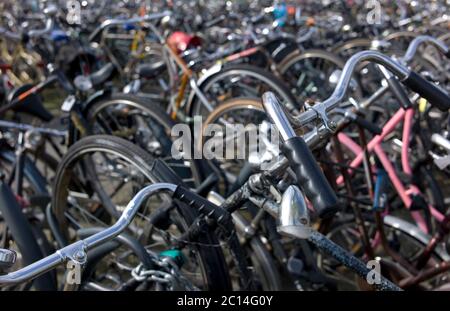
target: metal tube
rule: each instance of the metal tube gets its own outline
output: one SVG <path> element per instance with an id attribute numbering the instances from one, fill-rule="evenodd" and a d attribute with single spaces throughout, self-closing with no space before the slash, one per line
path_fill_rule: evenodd
<path id="1" fill-rule="evenodd" d="M 404 64 L 408 64 L 414 57 L 418 47 L 424 43 L 428 43 L 433 45 L 439 49 L 443 54 L 447 54 L 449 51 L 449 49 L 443 41 L 442 43 L 442 41 L 427 35 L 423 35 L 416 37 L 409 45 L 407 51 L 401 60 Z"/>
<path id="2" fill-rule="evenodd" d="M 89 41 L 91 41 L 101 32 L 105 29 L 112 26 L 130 23 L 136 24 L 137 23 L 163 18 L 163 17 L 171 15 L 171 11 L 163 11 L 165 12 L 150 14 L 141 17 L 137 17 L 126 19 L 108 19 L 103 22 L 100 26 L 95 29 L 89 37 Z"/>
<path id="3" fill-rule="evenodd" d="M 355 69 L 358 64 L 364 61 L 371 61 L 382 65 L 392 72 L 402 80 L 406 78 L 409 75 L 410 71 L 407 67 L 393 60 L 389 57 L 377 51 L 361 51 L 352 56 L 346 63 L 343 69 L 339 80 L 333 93 L 329 98 L 322 102 L 317 104 L 311 109 L 302 114 L 296 118 L 296 122 L 300 125 L 304 125 L 317 119 L 318 113 L 324 114 L 338 105 L 345 95 Z"/>
<path id="4" fill-rule="evenodd" d="M 433 133 L 431 137 L 431 141 L 437 145 L 445 149 L 450 152 L 450 141 L 440 134 L 436 133 Z"/>
<path id="5" fill-rule="evenodd" d="M 111 239 L 115 237 L 125 230 L 131 222 L 142 205 L 151 196 L 157 192 L 164 190 L 168 190 L 175 193 L 177 186 L 173 184 L 165 183 L 156 183 L 148 186 L 140 190 L 127 205 L 121 216 L 114 225 L 104 230 L 85 239 L 84 239 L 87 249 L 90 249 Z"/>
<path id="6" fill-rule="evenodd" d="M 49 18 L 46 22 L 46 25 L 44 29 L 39 29 L 31 30 L 28 32 L 28 36 L 31 37 L 40 37 L 48 33 L 50 33 L 53 28 L 54 24 L 53 18 Z"/>
<path id="7" fill-rule="evenodd" d="M 21 131 L 32 131 L 44 134 L 55 136 L 65 137 L 68 131 L 64 131 L 53 129 L 39 127 L 35 127 L 31 125 L 2 120 L 0 120 L 0 128 L 10 128 L 17 129 Z"/>
<path id="8" fill-rule="evenodd" d="M 284 141 L 288 140 L 288 139 L 297 136 L 291 125 L 289 120 L 278 101 L 274 94 L 270 92 L 267 92 L 262 95 L 262 100 L 264 108 L 271 120 L 275 125 Z"/>
<path id="9" fill-rule="evenodd" d="M 58 265 L 62 263 L 64 260 L 58 252 L 44 258 L 36 262 L 16 271 L 0 276 L 0 285 L 3 286 L 17 284 L 28 281 L 35 278 L 44 273 L 54 268 Z"/>
<path id="10" fill-rule="evenodd" d="M 65 261 L 74 258 L 78 252 L 82 251 L 84 252 L 112 239 L 124 231 L 131 222 L 138 211 L 150 196 L 160 191 L 167 190 L 175 193 L 177 185 L 166 183 L 157 183 L 148 186 L 139 191 L 128 204 L 119 219 L 114 225 L 83 240 L 77 241 L 34 263 L 16 271 L 0 276 L 0 285 L 7 285 L 16 284 L 28 281 L 54 268 Z"/>

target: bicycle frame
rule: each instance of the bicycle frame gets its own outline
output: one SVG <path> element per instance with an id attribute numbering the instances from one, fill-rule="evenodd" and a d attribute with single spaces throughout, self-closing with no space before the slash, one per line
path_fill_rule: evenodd
<path id="1" fill-rule="evenodd" d="M 377 135 L 368 142 L 366 149 L 368 153 L 375 153 L 388 175 L 393 185 L 406 208 L 410 209 L 412 202 L 411 195 L 420 195 L 421 193 L 417 186 L 413 185 L 407 186 L 403 184 L 390 160 L 381 146 L 381 143 L 385 140 L 386 136 L 393 132 L 398 125 L 403 122 L 402 151 L 401 159 L 403 171 L 407 176 L 412 176 L 412 171 L 408 156 L 409 143 L 414 112 L 412 108 L 406 110 L 401 108 L 386 122 L 381 135 Z M 339 132 L 338 137 L 339 141 L 348 148 L 356 155 L 349 165 L 351 175 L 352 171 L 351 168 L 357 168 L 362 164 L 365 150 L 362 148 L 343 132 Z M 428 229 L 425 221 L 421 215 L 416 211 L 412 211 L 412 215 L 420 228 L 427 233 Z M 430 212 L 439 222 L 443 222 L 444 216 L 430 204 L 429 206 Z M 338 185 L 343 183 L 343 176 L 341 176 L 335 181 Z"/>
<path id="2" fill-rule="evenodd" d="M 421 195 L 420 191 L 416 185 L 412 184 L 408 186 L 404 185 L 397 174 L 396 170 L 381 146 L 387 135 L 393 132 L 400 123 L 403 123 L 402 141 L 401 160 L 403 173 L 412 177 L 412 170 L 408 157 L 412 123 L 415 112 L 413 108 L 406 109 L 400 108 L 386 123 L 381 134 L 374 137 L 369 141 L 365 147 L 362 147 L 343 132 L 338 133 L 337 140 L 355 154 L 355 158 L 351 162 L 347 171 L 336 179 L 336 184 L 340 185 L 344 183 L 346 178 L 352 175 L 357 168 L 362 164 L 367 153 L 371 153 L 376 155 L 394 187 L 406 208 L 410 209 L 412 203 L 412 199 L 410 195 Z M 427 204 L 431 215 L 439 222 L 440 230 L 432 237 L 419 257 L 416 268 L 401 259 L 401 263 L 409 270 L 417 271 L 417 269 L 423 268 L 431 257 L 434 250 L 438 245 L 450 231 L 450 219 L 449 215 L 444 215 L 433 207 L 431 204 Z M 440 265 L 423 270 L 418 275 L 401 280 L 400 287 L 406 287 L 416 285 L 439 274 L 450 270 L 450 262 L 444 261 Z M 386 244 L 381 219 L 387 212 L 382 213 L 376 211 L 377 225 L 377 231 L 372 242 L 368 243 L 367 237 L 364 239 L 366 248 L 366 253 L 369 257 L 375 246 L 381 243 L 393 257 L 400 260 L 400 257 Z M 419 212 L 415 211 L 411 211 L 412 216 L 416 222 L 418 226 L 423 232 L 428 233 L 427 225 L 425 220 Z M 364 237 L 366 230 L 364 223 L 360 221 L 359 225 Z"/>

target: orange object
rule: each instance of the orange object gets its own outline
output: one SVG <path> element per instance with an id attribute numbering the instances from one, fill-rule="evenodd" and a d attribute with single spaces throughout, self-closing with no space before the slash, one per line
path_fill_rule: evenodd
<path id="1" fill-rule="evenodd" d="M 306 21 L 306 25 L 308 26 L 312 26 L 315 25 L 315 19 L 311 17 L 308 17 Z"/>
<path id="2" fill-rule="evenodd" d="M 259 48 L 257 47 L 253 47 L 255 48 L 250 48 L 241 52 L 233 54 L 225 58 L 226 61 L 233 61 L 242 57 L 245 57 L 253 54 L 259 51 Z"/>
<path id="3" fill-rule="evenodd" d="M 175 31 L 177 32 L 174 32 L 168 37 L 167 42 L 171 48 L 172 48 L 178 52 L 176 53 L 180 53 L 190 48 L 202 45 L 201 44 L 201 39 L 197 36 L 190 35 L 184 32 L 180 31 Z"/>
<path id="4" fill-rule="evenodd" d="M 182 100 L 184 96 L 185 90 L 189 80 L 189 76 L 185 74 L 182 76 L 180 88 L 178 92 L 178 95 L 176 99 L 175 105 L 175 109 L 173 110 L 171 114 L 171 118 L 176 121 L 177 113 L 181 105 Z"/>
<path id="5" fill-rule="evenodd" d="M 143 17 L 144 16 L 146 15 L 146 8 L 145 4 L 144 4 L 140 6 L 139 9 L 139 16 Z"/>
<path id="6" fill-rule="evenodd" d="M 27 97 L 35 92 L 38 88 L 39 87 L 35 86 L 31 88 L 27 91 L 26 91 L 18 96 L 18 101 L 22 101 L 23 100 Z"/>
<path id="7" fill-rule="evenodd" d="M 296 7 L 294 6 L 289 6 L 287 7 L 288 15 L 295 15 L 296 9 Z"/>

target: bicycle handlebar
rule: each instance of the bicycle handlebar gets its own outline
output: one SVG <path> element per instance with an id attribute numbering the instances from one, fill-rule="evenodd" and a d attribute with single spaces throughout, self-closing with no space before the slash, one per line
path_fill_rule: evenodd
<path id="1" fill-rule="evenodd" d="M 414 71 L 409 72 L 411 73 L 401 82 L 424 98 L 432 105 L 436 107 L 442 111 L 448 111 L 450 108 L 450 98 L 448 94 L 443 90 L 431 82 L 422 77 Z"/>
<path id="2" fill-rule="evenodd" d="M 319 167 L 303 138 L 297 136 L 291 126 L 288 118 L 273 93 L 264 93 L 263 98 L 263 106 L 270 118 L 278 129 L 284 141 L 282 150 L 295 174 L 300 187 L 304 190 L 314 207 L 322 218 L 335 213 L 338 209 L 338 201 L 334 192 Z M 324 121 L 324 125 L 330 130 L 331 122 L 327 123 L 328 119 L 327 112 L 336 107 L 344 97 L 357 64 L 364 61 L 373 61 L 383 66 L 398 77 L 402 83 L 425 98 L 432 104 L 442 110 L 450 110 L 450 97 L 439 88 L 402 64 L 395 61 L 389 57 L 375 51 L 362 51 L 351 57 L 345 65 L 337 85 L 332 95 L 325 101 L 316 105 L 298 117 L 294 118 L 294 122 L 302 126 L 320 117 Z M 425 42 L 428 38 L 419 39 L 408 48 L 409 54 L 413 53 L 421 42 Z M 375 132 L 379 132 L 378 128 L 370 128 Z"/>
<path id="3" fill-rule="evenodd" d="M 336 213 L 339 208 L 338 200 L 335 194 L 307 145 L 302 137 L 296 135 L 283 109 L 273 93 L 267 92 L 262 95 L 264 109 L 279 131 L 284 141 L 282 150 L 289 162 L 290 166 L 294 172 L 299 186 L 305 193 L 308 198 L 311 202 L 319 217 L 324 218 L 328 217 Z"/>
<path id="4" fill-rule="evenodd" d="M 12 32 L 4 28 L 0 27 L 0 35 L 3 35 L 9 39 L 13 40 L 18 41 L 22 40 L 24 37 L 24 35 L 29 38 L 36 38 L 41 37 L 51 32 L 55 24 L 53 19 L 51 18 L 50 18 L 46 20 L 46 24 L 45 28 L 41 29 L 37 29 L 28 31 L 29 32 L 19 34 L 15 33 Z"/>
<path id="5" fill-rule="evenodd" d="M 450 49 L 442 41 L 427 35 L 423 35 L 416 37 L 409 45 L 407 50 L 401 61 L 405 64 L 407 64 L 411 62 L 411 61 L 414 57 L 420 45 L 427 43 L 431 44 L 438 48 L 447 58 L 450 58 Z"/>
<path id="6" fill-rule="evenodd" d="M 164 11 L 164 12 L 145 15 L 146 16 L 137 17 L 126 19 L 109 19 L 105 20 L 102 24 L 93 31 L 89 37 L 89 41 L 93 41 L 97 36 L 107 28 L 117 25 L 131 24 L 135 24 L 143 22 L 148 22 L 157 19 L 163 18 L 163 17 L 172 15 L 172 12 L 168 11 Z"/>
<path id="7" fill-rule="evenodd" d="M 337 106 L 344 97 L 351 81 L 352 76 L 358 64 L 364 61 L 371 61 L 384 66 L 402 80 L 406 79 L 410 73 L 410 70 L 405 66 L 393 60 L 389 57 L 377 51 L 361 51 L 352 56 L 346 63 L 343 69 L 339 80 L 335 89 L 330 97 L 324 101 L 315 105 L 310 109 L 295 118 L 296 123 L 301 126 L 305 125 L 316 120 L 319 115 L 325 123 L 328 119 L 326 113 Z"/>
<path id="8" fill-rule="evenodd" d="M 403 62 L 398 62 L 383 54 L 377 51 L 361 51 L 352 56 L 346 63 L 344 67 L 336 88 L 330 97 L 324 101 L 315 105 L 304 113 L 295 118 L 295 123 L 301 127 L 315 120 L 319 117 L 323 120 L 326 126 L 328 121 L 327 112 L 336 107 L 344 97 L 349 86 L 353 74 L 358 64 L 364 61 L 368 61 L 376 63 L 383 66 L 399 78 L 402 83 L 440 109 L 444 111 L 450 109 L 450 97 L 441 89 L 432 83 L 423 78 L 418 74 L 406 67 Z M 408 56 L 415 52 L 420 44 L 424 42 L 431 42 L 438 45 L 443 53 L 448 53 L 448 49 L 443 43 L 438 40 L 430 40 L 431 37 L 423 36 L 423 38 L 419 37 L 412 41 L 408 49 Z"/>
<path id="9" fill-rule="evenodd" d="M 162 183 L 156 183 L 148 186 L 139 191 L 128 204 L 120 217 L 115 224 L 110 227 L 84 239 L 71 244 L 40 260 L 19 270 L 4 275 L 0 275 L 0 286 L 13 285 L 28 281 L 37 277 L 55 268 L 60 264 L 69 260 L 73 260 L 84 264 L 79 255 L 84 254 L 89 250 L 114 238 L 123 232 L 131 222 L 138 211 L 148 198 L 158 192 L 166 190 L 175 193 L 178 187 L 174 184 Z"/>
<path id="10" fill-rule="evenodd" d="M 16 271 L 4 275 L 0 275 L 0 286 L 17 284 L 31 280 L 53 269 L 60 264 L 69 260 L 84 264 L 86 260 L 87 251 L 111 240 L 121 234 L 130 224 L 139 210 L 149 197 L 161 191 L 168 191 L 172 193 L 172 197 L 181 201 L 198 211 L 204 214 L 221 225 L 225 227 L 233 226 L 229 213 L 223 208 L 215 205 L 209 201 L 185 188 L 182 186 L 169 183 L 157 183 L 148 186 L 140 190 L 127 205 L 119 219 L 111 226 L 86 238 L 73 243 L 34 263 Z"/>

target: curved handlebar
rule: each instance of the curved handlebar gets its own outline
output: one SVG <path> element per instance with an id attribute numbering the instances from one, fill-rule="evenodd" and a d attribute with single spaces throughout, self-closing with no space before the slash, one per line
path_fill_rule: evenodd
<path id="1" fill-rule="evenodd" d="M 293 120 L 297 125 L 302 126 L 315 120 L 320 116 L 325 121 L 327 120 L 326 113 L 335 107 L 343 99 L 350 84 L 352 76 L 357 65 L 364 61 L 371 61 L 383 66 L 399 78 L 400 81 L 425 98 L 432 104 L 436 105 L 440 110 L 448 110 L 450 106 L 450 97 L 438 87 L 422 78 L 417 74 L 406 67 L 406 64 L 411 61 L 420 45 L 424 43 L 429 43 L 435 46 L 444 54 L 450 58 L 450 49 L 441 41 L 429 36 L 419 36 L 411 42 L 403 58 L 398 62 L 383 54 L 377 51 L 362 51 L 355 54 L 346 62 L 336 88 L 330 97 L 321 103 L 317 104 L 312 108 L 299 116 Z"/>
<path id="2" fill-rule="evenodd" d="M 157 183 L 148 186 L 139 191 L 128 204 L 120 217 L 114 225 L 93 235 L 69 245 L 42 259 L 34 263 L 16 271 L 0 276 L 0 285 L 9 285 L 18 284 L 35 278 L 53 269 L 60 264 L 68 260 L 77 260 L 77 255 L 80 251 L 84 252 L 110 240 L 114 238 L 123 232 L 131 222 L 138 211 L 150 196 L 158 192 L 166 190 L 173 193 L 177 190 L 177 186 L 173 184 L 163 183 Z"/>
<path id="3" fill-rule="evenodd" d="M 89 37 L 89 41 L 93 41 L 97 36 L 107 28 L 117 25 L 132 24 L 151 21 L 157 19 L 163 18 L 163 17 L 172 15 L 172 12 L 168 11 L 163 11 L 165 12 L 150 14 L 141 17 L 137 17 L 126 19 L 109 19 L 105 20 L 102 24 L 93 31 Z"/>
<path id="4" fill-rule="evenodd" d="M 340 78 L 334 91 L 330 97 L 324 101 L 315 105 L 312 109 L 308 110 L 296 118 L 296 123 L 302 126 L 317 119 L 318 112 L 321 116 L 325 116 L 327 112 L 337 106 L 339 102 L 343 99 L 350 84 L 353 73 L 358 64 L 364 61 L 371 61 L 384 66 L 402 80 L 406 79 L 410 73 L 410 70 L 405 66 L 395 61 L 389 57 L 377 51 L 361 51 L 352 56 L 346 63 L 342 71 Z"/>
<path id="5" fill-rule="evenodd" d="M 450 49 L 442 41 L 427 35 L 423 35 L 416 37 L 409 45 L 407 51 L 401 60 L 404 64 L 408 64 L 414 57 L 416 53 L 419 46 L 425 43 L 428 43 L 433 45 L 436 47 L 444 54 L 449 58 L 450 58 Z"/>
<path id="6" fill-rule="evenodd" d="M 323 173 L 313 155 L 302 137 L 296 135 L 291 125 L 285 112 L 273 93 L 267 92 L 262 95 L 264 109 L 270 118 L 275 125 L 283 139 L 282 151 L 288 160 L 290 166 L 294 172 L 299 186 L 306 194 L 320 218 L 326 218 L 335 214 L 339 208 L 339 202 L 334 192 Z"/>

